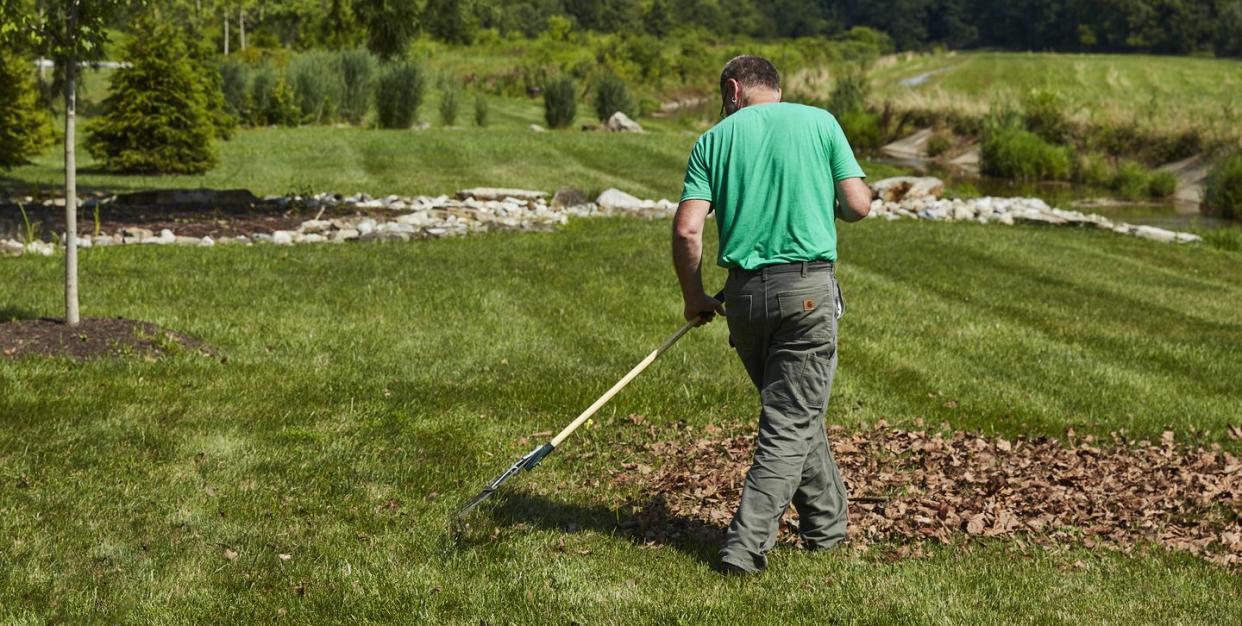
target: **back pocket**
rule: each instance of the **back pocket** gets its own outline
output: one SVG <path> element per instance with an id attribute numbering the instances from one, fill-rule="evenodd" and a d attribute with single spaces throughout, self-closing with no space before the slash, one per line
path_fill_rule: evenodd
<path id="1" fill-rule="evenodd" d="M 772 337 L 776 341 L 792 341 L 805 340 L 817 342 L 831 342 L 835 339 L 836 297 L 832 284 L 828 284 L 781 293 L 777 297 L 780 314 L 779 323 Z"/>

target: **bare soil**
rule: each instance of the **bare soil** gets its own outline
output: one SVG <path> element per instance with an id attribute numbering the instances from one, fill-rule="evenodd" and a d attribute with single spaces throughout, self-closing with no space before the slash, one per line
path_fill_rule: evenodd
<path id="1" fill-rule="evenodd" d="M 83 318 L 78 326 L 69 326 L 56 319 L 45 319 L 17 320 L 0 323 L 0 358 L 9 359 L 34 355 L 80 359 L 133 356 L 156 357 L 184 350 L 192 350 L 212 356 L 213 351 L 200 341 L 150 323 L 119 318 Z"/>

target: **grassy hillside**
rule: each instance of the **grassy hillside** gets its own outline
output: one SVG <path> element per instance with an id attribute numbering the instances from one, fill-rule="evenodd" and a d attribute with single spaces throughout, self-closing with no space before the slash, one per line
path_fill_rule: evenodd
<path id="1" fill-rule="evenodd" d="M 1242 60 L 1138 55 L 1106 55 L 1046 53 L 952 52 L 928 55 L 889 56 L 875 65 L 871 73 L 874 88 L 873 103 L 890 102 L 900 109 L 951 111 L 980 115 L 996 104 L 1015 103 L 1033 89 L 1051 90 L 1065 97 L 1073 117 L 1082 122 L 1101 124 L 1133 123 L 1150 128 L 1175 132 L 1191 128 L 1202 128 L 1221 140 L 1236 139 L 1242 126 Z M 925 82 L 915 85 L 901 83 L 925 76 Z"/>
<path id="2" fill-rule="evenodd" d="M 560 453 L 516 485 L 550 509 L 518 512 L 545 522 L 501 523 L 479 543 L 454 544 L 445 532 L 452 509 L 529 447 L 519 440 L 564 424 L 680 323 L 677 292 L 667 258 L 668 222 L 603 221 L 576 222 L 562 232 L 383 245 L 182 249 L 132 247 L 89 250 L 81 257 L 84 314 L 146 319 L 202 338 L 222 351 L 227 360 L 181 355 L 157 361 L 0 360 L 0 545 L 0 621 L 19 623 L 390 622 L 453 623 L 823 623 L 837 621 L 928 623 L 1223 623 L 1242 612 L 1238 576 L 1189 556 L 1162 552 L 1022 551 L 1001 540 L 932 551 L 926 558 L 893 562 L 846 553 L 814 554 L 779 548 L 765 577 L 742 583 L 717 577 L 703 560 L 715 546 L 645 546 L 605 527 L 582 526 L 582 515 L 621 520 L 624 492 L 608 484 L 606 459 L 629 459 L 638 443 L 708 426 L 751 427 L 756 399 L 717 322 L 689 336 L 616 399 Z M 1242 298 L 1238 253 L 1161 245 L 1099 232 L 952 224 L 868 221 L 843 230 L 841 279 L 850 310 L 842 324 L 841 366 L 828 419 L 851 428 L 883 418 L 908 428 L 918 421 L 1013 435 L 1103 434 L 1124 427 L 1137 437 L 1158 439 L 1163 428 L 1237 451 L 1222 429 L 1237 418 L 1242 331 L 1234 304 Z M 59 260 L 25 257 L 0 263 L 0 307 L 7 318 L 55 315 L 60 308 Z M 626 427 L 628 414 L 644 415 L 654 431 Z"/>

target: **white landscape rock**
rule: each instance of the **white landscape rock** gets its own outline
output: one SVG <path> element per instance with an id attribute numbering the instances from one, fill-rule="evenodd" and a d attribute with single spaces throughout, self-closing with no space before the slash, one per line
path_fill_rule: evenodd
<path id="1" fill-rule="evenodd" d="M 631 132 L 640 133 L 644 132 L 642 126 L 640 125 L 623 112 L 617 111 L 610 117 L 605 124 L 605 128 L 610 131 L 617 132 Z"/>
<path id="2" fill-rule="evenodd" d="M 668 218 L 674 214 L 678 204 L 667 199 L 642 199 L 617 189 L 607 189 L 592 203 L 580 197 L 571 207 L 561 202 L 549 202 L 544 191 L 484 187 L 464 190 L 452 198 L 447 196 L 387 197 L 377 200 L 360 193 L 347 198 L 331 194 L 309 194 L 296 200 L 294 196 L 274 197 L 266 201 L 279 205 L 282 198 L 290 205 L 298 203 L 318 208 L 317 218 L 304 221 L 296 229 L 219 238 L 178 236 L 169 229 L 162 229 L 158 235 L 142 227 L 124 227 L 113 233 L 78 238 L 81 248 L 144 243 L 187 246 L 248 245 L 255 243 L 290 245 L 356 241 L 409 241 L 501 231 L 537 232 L 554 230 L 573 217 L 620 215 L 644 219 Z M 876 196 L 872 203 L 869 217 L 888 220 L 966 221 L 1010 225 L 1018 223 L 1046 226 L 1096 228 L 1164 243 L 1190 243 L 1202 241 L 1198 235 L 1150 226 L 1115 223 L 1106 217 L 1051 207 L 1041 199 L 1016 197 L 940 198 L 943 185 L 938 179 L 908 177 L 877 182 L 878 190 L 892 192 Z M 0 256 L 55 255 L 57 245 L 37 240 L 28 245 L 9 239 L 0 241 Z M 356 213 L 365 206 L 400 208 L 364 216 Z M 329 208 L 338 209 L 333 217 L 318 219 Z"/>
<path id="3" fill-rule="evenodd" d="M 635 211 L 643 208 L 643 200 L 624 192 L 614 188 L 610 188 L 601 193 L 596 199 L 595 204 L 607 210 Z"/>

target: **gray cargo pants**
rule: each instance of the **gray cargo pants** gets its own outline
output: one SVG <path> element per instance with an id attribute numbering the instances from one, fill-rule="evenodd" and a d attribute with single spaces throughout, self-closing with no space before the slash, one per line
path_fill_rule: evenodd
<path id="1" fill-rule="evenodd" d="M 828 445 L 823 416 L 829 398 L 836 365 L 837 324 L 836 315 L 837 289 L 834 264 L 819 262 L 772 266 L 752 271 L 731 269 L 725 290 L 726 315 L 732 343 L 760 394 L 762 405 L 754 461 L 746 476 L 740 504 L 720 552 L 723 561 L 748 571 L 762 570 L 766 565 L 766 553 L 776 542 L 779 520 L 792 501 L 799 515 L 799 531 L 806 546 L 815 550 L 834 547 L 846 538 L 847 493 Z"/>

